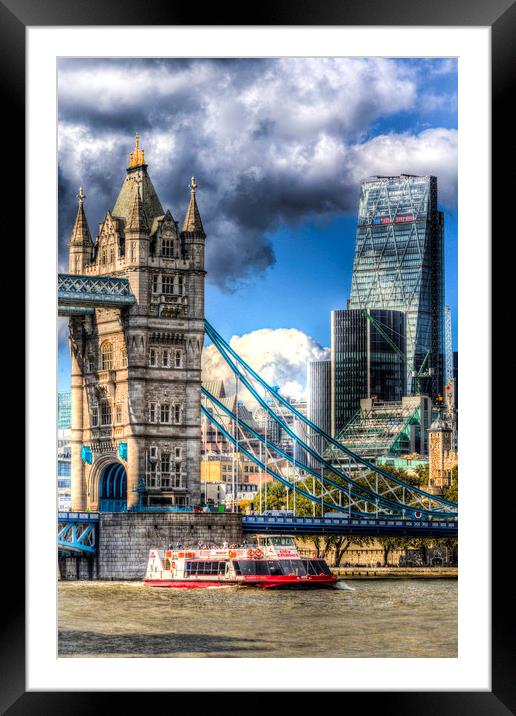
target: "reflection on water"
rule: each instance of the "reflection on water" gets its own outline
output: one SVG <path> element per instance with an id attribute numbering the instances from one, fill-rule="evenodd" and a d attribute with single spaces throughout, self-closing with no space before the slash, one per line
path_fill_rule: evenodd
<path id="1" fill-rule="evenodd" d="M 59 587 L 59 656 L 147 657 L 457 657 L 457 580 L 430 580 L 354 581 L 341 584 L 354 589 L 303 591 L 274 591 L 236 588 L 181 590 L 145 587 L 141 583 L 91 582 L 60 582 Z"/>

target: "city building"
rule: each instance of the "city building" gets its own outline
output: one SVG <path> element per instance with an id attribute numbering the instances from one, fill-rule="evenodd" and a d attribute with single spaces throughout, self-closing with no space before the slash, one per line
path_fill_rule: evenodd
<path id="1" fill-rule="evenodd" d="M 70 427 L 59 429 L 57 435 L 57 487 L 58 509 L 61 511 L 67 511 L 71 509 L 71 432 Z"/>
<path id="2" fill-rule="evenodd" d="M 418 468 L 425 468 L 428 464 L 428 458 L 422 456 L 416 453 L 397 456 L 383 456 L 376 459 L 376 464 L 381 467 L 385 467 L 385 466 L 403 470 L 412 476 L 417 476 L 417 472 Z"/>
<path id="3" fill-rule="evenodd" d="M 298 445 L 287 431 L 278 422 L 274 420 L 262 406 L 258 406 L 253 413 L 253 420 L 258 432 L 266 438 L 266 440 L 276 445 L 289 455 L 302 463 L 306 460 L 305 451 Z M 276 414 L 300 439 L 306 442 L 305 424 L 298 418 L 284 405 L 269 398 L 268 401 Z M 300 414 L 306 417 L 307 411 L 307 401 L 303 399 L 292 399 L 288 401 Z"/>
<path id="4" fill-rule="evenodd" d="M 203 416 L 201 424 L 201 437 L 202 441 L 201 452 L 203 459 L 205 455 L 211 456 L 224 455 L 232 456 L 237 449 L 221 430 L 209 420 L 207 416 Z M 203 382 L 203 387 L 228 410 L 249 426 L 256 428 L 252 413 L 243 402 L 237 399 L 236 394 L 226 396 L 226 390 L 222 380 Z M 206 399 L 206 408 L 210 414 L 214 414 L 216 419 L 231 435 L 235 435 L 235 427 L 231 418 L 225 413 L 214 406 L 210 401 Z"/>
<path id="5" fill-rule="evenodd" d="M 307 362 L 307 418 L 325 433 L 331 434 L 331 362 L 329 358 L 324 360 L 315 360 Z M 308 431 L 307 442 L 317 453 L 321 454 L 324 448 L 324 439 L 316 433 L 312 434 Z M 318 467 L 320 463 L 310 456 L 308 464 L 312 467 Z"/>
<path id="6" fill-rule="evenodd" d="M 251 502 L 257 494 L 258 489 L 257 485 L 246 483 L 239 483 L 234 486 L 224 482 L 208 482 L 203 487 L 203 496 L 206 504 L 215 504 L 217 505 L 224 504 L 227 509 L 231 509 L 235 506 L 242 507 L 241 503 L 245 501 Z"/>
<path id="7" fill-rule="evenodd" d="M 144 505 L 183 505 L 199 503 L 200 495 L 200 461 L 201 427 L 200 411 L 201 355 L 204 338 L 204 271 L 205 234 L 197 204 L 195 179 L 191 181 L 189 202 L 181 229 L 169 210 L 164 210 L 148 173 L 148 168 L 137 135 L 135 151 L 131 153 L 126 175 L 113 208 L 99 225 L 99 233 L 93 242 L 86 217 L 83 190 L 78 191 L 79 204 L 69 246 L 69 274 L 78 276 L 78 282 L 99 277 L 128 279 L 135 304 L 125 308 L 95 308 L 93 313 L 70 316 L 70 340 L 72 363 L 72 426 L 71 430 L 72 502 L 74 510 L 110 511 L 136 507 L 141 499 Z"/>
<path id="8" fill-rule="evenodd" d="M 444 225 L 443 214 L 437 209 L 437 178 L 432 176 L 416 176 L 403 174 L 399 176 L 375 176 L 362 181 L 356 236 L 356 244 L 350 297 L 347 308 L 352 309 L 379 309 L 406 312 L 406 376 L 407 394 L 423 393 L 435 400 L 442 394 L 444 383 L 444 259 L 443 245 Z"/>
<path id="9" fill-rule="evenodd" d="M 398 402 L 385 402 L 370 398 L 360 401 L 360 410 L 339 434 L 339 441 L 349 449 L 372 462 L 378 463 L 379 458 L 396 457 L 415 454 L 424 456 L 428 454 L 428 430 L 432 420 L 432 401 L 426 396 L 405 396 Z M 328 459 L 335 455 L 334 449 L 328 448 Z M 350 467 L 355 463 L 350 462 Z"/>
<path id="10" fill-rule="evenodd" d="M 429 479 L 428 492 L 431 494 L 443 494 L 450 485 L 452 476 L 452 470 L 458 463 L 458 457 L 453 445 L 453 429 L 440 414 L 431 425 L 428 431 L 429 449 Z"/>
<path id="11" fill-rule="evenodd" d="M 201 462 L 201 483 L 210 482 L 239 483 L 243 484 L 256 481 L 251 479 L 259 476 L 260 470 L 258 466 L 237 452 L 234 459 L 231 455 L 204 456 Z"/>
<path id="12" fill-rule="evenodd" d="M 400 401 L 406 391 L 406 369 L 403 357 L 406 351 L 405 328 L 405 314 L 401 311 L 349 309 L 331 311 L 331 432 L 334 437 L 338 437 L 341 431 L 359 410 L 361 400 L 371 398 L 386 402 Z"/>
<path id="13" fill-rule="evenodd" d="M 71 427 L 71 392 L 58 392 L 58 430 L 67 429 Z"/>

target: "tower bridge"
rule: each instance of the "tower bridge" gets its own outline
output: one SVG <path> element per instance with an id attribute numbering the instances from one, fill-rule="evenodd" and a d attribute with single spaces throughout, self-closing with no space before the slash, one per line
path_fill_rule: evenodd
<path id="1" fill-rule="evenodd" d="M 406 483 L 347 448 L 312 423 L 246 363 L 204 317 L 204 257 L 206 236 L 197 204 L 195 179 L 190 182 L 190 196 L 181 231 L 170 210 L 164 210 L 150 179 L 138 139 L 113 211 L 108 211 L 93 242 L 85 213 L 85 193 L 80 188 L 77 214 L 71 236 L 69 273 L 58 275 L 58 313 L 68 317 L 72 370 L 72 513 L 60 515 L 59 542 L 61 550 L 95 553 L 97 521 L 79 517 L 90 513 L 183 512 L 200 502 L 201 419 L 208 421 L 232 444 L 234 457 L 240 455 L 290 490 L 295 514 L 297 497 L 309 500 L 314 507 L 312 516 L 284 518 L 262 515 L 244 516 L 243 531 L 360 534 L 419 534 L 448 536 L 457 534 L 457 504 Z M 233 375 L 236 392 L 235 411 L 201 385 L 201 353 L 206 333 Z M 290 438 L 296 447 L 290 454 L 240 417 L 238 405 L 244 395 Z M 286 411 L 303 429 L 295 431 L 285 417 Z"/>
<path id="2" fill-rule="evenodd" d="M 86 215 L 85 194 L 81 186 L 78 196 L 78 209 L 69 244 L 69 272 L 58 277 L 58 315 L 69 317 L 69 334 L 72 363 L 72 414 L 71 437 L 72 467 L 72 510 L 79 512 L 135 509 L 139 500 L 137 488 L 142 476 L 147 486 L 147 499 L 150 504 L 183 506 L 200 501 L 200 415 L 201 353 L 204 340 L 204 266 L 205 234 L 196 199 L 197 185 L 192 177 L 189 200 L 181 229 L 170 210 L 165 210 L 152 183 L 138 135 L 114 208 L 107 212 L 93 241 Z"/>

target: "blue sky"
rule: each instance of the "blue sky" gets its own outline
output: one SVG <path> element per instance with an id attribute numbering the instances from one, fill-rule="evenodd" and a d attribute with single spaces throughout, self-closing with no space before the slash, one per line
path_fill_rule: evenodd
<path id="1" fill-rule="evenodd" d="M 302 365 L 330 342 L 329 311 L 345 307 L 350 287 L 360 180 L 372 174 L 433 174 L 438 176 L 440 209 L 445 212 L 446 303 L 452 307 L 454 349 L 457 343 L 457 68 L 456 60 L 331 59 L 287 59 L 273 60 L 60 60 L 59 70 L 59 235 L 61 271 L 67 267 L 67 242 L 76 210 L 76 195 L 79 185 L 85 185 L 87 214 L 92 235 L 108 209 L 112 208 L 124 176 L 135 130 L 139 130 L 151 177 L 163 204 L 181 222 L 188 198 L 187 182 L 193 173 L 198 183 L 198 200 L 207 236 L 206 316 L 225 337 L 247 335 L 258 366 L 263 334 L 251 339 L 258 329 L 296 329 L 296 333 L 270 333 L 275 343 L 275 360 L 285 363 L 287 376 L 290 355 L 298 354 L 298 367 L 292 367 L 292 380 L 303 382 Z M 67 390 L 71 381 L 65 321 L 60 321 L 59 390 Z"/>

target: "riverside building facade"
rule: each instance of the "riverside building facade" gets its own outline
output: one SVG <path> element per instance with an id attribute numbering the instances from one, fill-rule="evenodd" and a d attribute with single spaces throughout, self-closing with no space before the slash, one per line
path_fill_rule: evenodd
<path id="1" fill-rule="evenodd" d="M 432 176 L 416 176 L 403 174 L 399 176 L 374 176 L 362 182 L 358 216 L 351 294 L 348 303 L 348 309 L 374 309 L 402 311 L 406 314 L 406 385 L 408 394 L 423 393 L 435 399 L 444 392 L 444 270 L 443 245 L 444 225 L 443 214 L 437 210 L 437 178 Z"/>
<path id="2" fill-rule="evenodd" d="M 190 199 L 181 230 L 170 210 L 164 210 L 150 178 L 137 134 L 126 175 L 113 209 L 107 212 L 94 242 L 87 223 L 82 187 L 79 194 L 79 204 L 69 246 L 69 273 L 89 278 L 105 276 L 127 278 L 136 303 L 127 308 L 95 308 L 92 314 L 70 317 L 70 345 L 72 361 L 72 391 L 71 468 L 73 510 L 118 511 L 137 506 L 141 499 L 149 505 L 187 505 L 200 501 L 200 409 L 201 355 L 204 337 L 204 268 L 205 234 L 197 205 L 195 179 L 190 184 Z"/>

